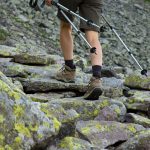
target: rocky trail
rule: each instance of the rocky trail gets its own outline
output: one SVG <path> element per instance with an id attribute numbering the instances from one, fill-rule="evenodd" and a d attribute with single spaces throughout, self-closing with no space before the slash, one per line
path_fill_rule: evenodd
<path id="1" fill-rule="evenodd" d="M 140 75 L 140 70 L 134 69 L 129 65 L 133 65 L 126 54 L 121 54 L 116 51 L 112 53 L 112 49 L 122 49 L 118 43 L 116 46 L 116 39 L 112 38 L 109 30 L 102 34 L 102 41 L 106 63 L 102 70 L 103 94 L 95 101 L 87 101 L 82 99 L 91 76 L 91 68 L 89 64 L 88 54 L 82 52 L 86 47 L 82 42 L 75 42 L 75 61 L 77 68 L 77 75 L 75 83 L 65 83 L 52 79 L 58 69 L 62 68 L 63 59 L 59 50 L 59 43 L 57 35 L 60 31 L 54 27 L 59 25 L 54 8 L 51 10 L 47 8 L 45 14 L 34 13 L 28 6 L 27 1 L 5 0 L 0 3 L 0 150 L 150 150 L 150 70 L 147 77 Z M 114 24 L 119 24 L 119 30 L 123 31 L 122 36 L 126 33 L 128 37 L 127 41 L 131 47 L 135 50 L 134 53 L 143 65 L 145 67 L 149 69 L 149 39 L 147 38 L 149 34 L 148 25 L 149 20 L 148 15 L 150 5 L 141 0 L 134 2 L 130 0 L 126 1 L 118 0 L 108 0 L 104 5 L 104 9 L 108 18 L 111 14 Z M 79 41 L 75 34 L 76 41 Z M 129 41 L 132 35 L 132 42 Z M 106 8 L 110 10 L 106 12 Z M 140 47 L 143 51 L 139 51 Z M 133 17 L 138 18 L 133 20 Z M 140 32 L 135 32 L 136 29 Z M 142 37 L 140 34 L 142 30 Z"/>
<path id="2" fill-rule="evenodd" d="M 1 149 L 39 149 L 56 150 L 61 149 L 75 150 L 92 149 L 96 150 L 109 149 L 124 150 L 134 146 L 134 149 L 149 149 L 150 145 L 149 141 L 150 133 L 149 129 L 150 125 L 150 77 L 141 76 L 139 72 L 132 72 L 129 76 L 128 72 L 120 67 L 116 67 L 112 68 L 104 67 L 102 72 L 103 78 L 103 95 L 96 101 L 87 101 L 82 98 L 91 75 L 89 67 L 84 66 L 83 61 L 78 59 L 75 63 L 78 65 L 77 76 L 75 83 L 65 83 L 54 80 L 53 77 L 56 72 L 61 67 L 62 57 L 55 55 L 34 54 L 25 53 L 13 47 L 4 46 L 0 46 L 0 69 L 4 74 L 1 73 L 0 78 L 1 91 L 0 116 L 0 122 L 1 126 L 0 131 L 0 139 Z"/>

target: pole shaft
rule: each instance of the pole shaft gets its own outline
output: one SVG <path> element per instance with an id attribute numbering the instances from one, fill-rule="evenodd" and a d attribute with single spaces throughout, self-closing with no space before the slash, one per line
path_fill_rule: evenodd
<path id="1" fill-rule="evenodd" d="M 143 69 L 142 67 L 137 60 L 131 52 L 131 51 L 124 42 L 114 28 L 112 28 L 112 30 L 120 41 L 129 53 L 136 63 L 140 68 L 142 71 Z"/>

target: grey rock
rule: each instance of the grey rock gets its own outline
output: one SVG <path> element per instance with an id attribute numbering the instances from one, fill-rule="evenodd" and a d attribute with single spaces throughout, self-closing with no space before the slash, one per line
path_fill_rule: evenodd
<path id="1" fill-rule="evenodd" d="M 124 124 L 116 122 L 110 121 L 79 121 L 76 126 L 76 130 L 78 134 L 78 137 L 82 137 L 86 139 L 91 142 L 94 146 L 98 146 L 100 148 L 105 148 L 111 145 L 112 145 L 117 142 L 122 141 L 128 140 L 129 138 L 134 136 L 134 134 L 145 129 L 141 126 L 136 124 Z"/>
<path id="2" fill-rule="evenodd" d="M 48 118 L 40 109 L 40 104 L 38 103 L 33 102 L 19 89 L 5 76 L 0 71 L 0 91 L 1 89 L 0 96 L 0 110 L 1 114 L 0 117 L 0 121 L 1 127 L 7 127 L 5 128 L 0 128 L 1 142 L 1 147 L 4 147 L 4 149 L 24 149 L 29 150 L 34 147 L 42 147 L 40 148 L 45 147 L 46 142 L 45 142 L 49 137 L 49 140 L 52 136 L 57 135 L 61 125 L 56 118 Z M 57 128 L 55 125 L 57 121 Z"/>
<path id="3" fill-rule="evenodd" d="M 149 130 L 142 131 L 140 132 L 136 135 L 128 140 L 126 140 L 128 141 L 122 144 L 117 148 L 114 150 L 128 150 L 126 149 L 130 150 L 134 150 L 132 149 L 137 150 L 141 150 L 139 149 L 144 150 L 149 150 L 150 148 L 150 139 L 149 141 L 150 137 L 150 130 L 148 129 Z"/>
<path id="4" fill-rule="evenodd" d="M 128 109 L 133 110 L 142 111 L 147 113 L 149 111 L 148 108 L 150 104 L 150 92 L 148 91 L 140 91 L 137 90 L 133 91 L 133 93 L 134 95 L 128 98 L 123 102 L 127 108 Z"/>
<path id="5" fill-rule="evenodd" d="M 147 75 L 149 76 L 147 77 L 143 76 L 140 74 L 141 73 L 137 71 L 131 74 L 127 77 L 126 78 L 124 84 L 129 87 L 135 89 L 139 89 L 150 90 L 150 80 L 149 71 Z"/>
<path id="6" fill-rule="evenodd" d="M 142 125 L 145 127 L 150 128 L 150 119 L 147 118 L 133 113 L 130 113 L 126 115 L 126 121 L 130 123 L 134 123 Z"/>

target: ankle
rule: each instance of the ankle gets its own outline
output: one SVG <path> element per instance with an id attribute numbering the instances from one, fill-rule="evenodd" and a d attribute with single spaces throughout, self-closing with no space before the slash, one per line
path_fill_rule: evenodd
<path id="1" fill-rule="evenodd" d="M 93 77 L 97 78 L 101 78 L 101 68 L 103 68 L 99 65 L 96 65 L 92 66 Z"/>
<path id="2" fill-rule="evenodd" d="M 76 65 L 75 67 L 73 60 L 65 60 L 65 65 L 71 68 L 72 69 L 76 69 Z"/>

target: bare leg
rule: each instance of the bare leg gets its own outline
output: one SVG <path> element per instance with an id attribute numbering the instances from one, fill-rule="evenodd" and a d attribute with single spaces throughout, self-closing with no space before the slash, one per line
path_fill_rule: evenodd
<path id="1" fill-rule="evenodd" d="M 102 65 L 102 48 L 100 43 L 99 40 L 98 32 L 92 31 L 85 31 L 86 37 L 88 41 L 92 47 L 96 47 L 96 54 L 91 54 L 91 58 L 92 66 L 97 65 L 103 66 Z"/>
<path id="2" fill-rule="evenodd" d="M 72 60 L 73 58 L 73 43 L 72 32 L 72 28 L 70 24 L 63 21 L 61 21 L 60 30 L 60 42 L 61 48 L 63 52 L 64 60 Z"/>

